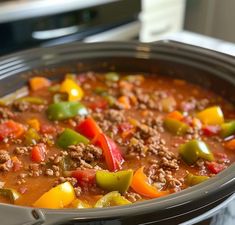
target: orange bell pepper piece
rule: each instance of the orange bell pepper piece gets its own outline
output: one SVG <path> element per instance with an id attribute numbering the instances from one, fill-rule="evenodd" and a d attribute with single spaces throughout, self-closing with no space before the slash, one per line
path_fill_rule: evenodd
<path id="1" fill-rule="evenodd" d="M 182 115 L 183 114 L 178 111 L 176 110 L 172 112 L 167 115 L 168 119 L 169 118 L 175 119 L 180 121 L 185 117 Z"/>
<path id="2" fill-rule="evenodd" d="M 118 102 L 122 105 L 124 109 L 130 109 L 131 107 L 129 99 L 127 96 L 122 96 L 118 98 Z"/>
<path id="3" fill-rule="evenodd" d="M 31 90 L 36 91 L 45 87 L 49 87 L 51 85 L 51 81 L 49 79 L 42 77 L 34 77 L 30 79 L 29 82 L 29 83 Z"/>
<path id="4" fill-rule="evenodd" d="M 226 149 L 235 151 L 235 139 L 233 139 L 224 143 L 224 146 Z"/>
<path id="5" fill-rule="evenodd" d="M 153 186 L 148 183 L 148 179 L 146 175 L 144 173 L 144 167 L 140 167 L 135 173 L 133 177 L 132 183 L 131 186 L 137 193 L 146 197 L 151 198 L 155 198 L 167 195 L 169 194 L 169 191 L 159 191 Z"/>
<path id="6" fill-rule="evenodd" d="M 25 130 L 22 124 L 19 123 L 12 120 L 8 120 L 8 121 L 3 122 L 5 123 L 0 124 L 0 141 L 5 138 L 11 136 L 15 138 L 19 138 L 25 131 Z"/>

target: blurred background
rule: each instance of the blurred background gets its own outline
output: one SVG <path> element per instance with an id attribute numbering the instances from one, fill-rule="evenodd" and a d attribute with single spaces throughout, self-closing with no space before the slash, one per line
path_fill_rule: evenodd
<path id="1" fill-rule="evenodd" d="M 131 40 L 139 40 L 143 42 L 151 42 L 167 38 L 211 48 L 231 54 L 235 54 L 235 46 L 228 42 L 235 42 L 235 31 L 233 23 L 235 20 L 235 0 L 129 0 L 86 0 L 82 1 L 76 0 L 0 0 L 0 55 L 2 55 L 24 49 L 40 46 L 48 46 L 77 41 L 91 42 L 100 41 Z"/>

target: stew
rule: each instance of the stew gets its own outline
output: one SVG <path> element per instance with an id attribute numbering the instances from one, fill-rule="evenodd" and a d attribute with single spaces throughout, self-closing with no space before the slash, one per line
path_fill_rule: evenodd
<path id="1" fill-rule="evenodd" d="M 0 99 L 0 202 L 26 206 L 49 208 L 100 208 L 110 206 L 124 205 L 159 197 L 165 196 L 204 182 L 226 168 L 235 161 L 235 108 L 229 102 L 212 92 L 196 85 L 181 80 L 148 74 L 121 74 L 114 72 L 102 73 L 89 72 L 81 74 L 66 74 L 63 80 L 59 82 L 54 82 L 40 76 L 31 78 L 27 86 Z"/>

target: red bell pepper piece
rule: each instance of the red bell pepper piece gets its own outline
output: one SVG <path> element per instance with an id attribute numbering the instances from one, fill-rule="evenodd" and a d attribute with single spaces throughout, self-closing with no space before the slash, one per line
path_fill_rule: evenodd
<path id="1" fill-rule="evenodd" d="M 204 126 L 203 126 L 202 130 L 204 135 L 209 136 L 211 136 L 219 134 L 220 130 L 221 130 L 220 126 L 212 125 L 206 125 Z"/>
<path id="2" fill-rule="evenodd" d="M 41 144 L 36 145 L 32 148 L 31 153 L 31 157 L 32 161 L 39 163 L 45 160 L 46 154 L 46 147 L 45 145 L 41 143 Z"/>
<path id="3" fill-rule="evenodd" d="M 10 120 L 6 121 L 1 124 L 0 125 L 0 141 L 1 141 L 5 138 L 10 136 L 14 138 L 17 138 L 21 136 L 24 132 L 25 131 L 23 125 L 19 124 L 21 123 L 14 122 L 13 120 Z"/>
<path id="4" fill-rule="evenodd" d="M 76 128 L 76 132 L 77 131 L 81 134 L 90 139 L 91 139 L 95 138 L 98 134 L 102 132 L 101 128 L 98 125 L 93 118 L 90 117 L 86 119 L 79 124 L 78 125 Z"/>
<path id="5" fill-rule="evenodd" d="M 103 155 L 104 155 L 107 166 L 110 171 L 116 171 L 121 169 L 121 166 L 124 161 L 120 150 L 114 141 L 101 132 L 95 139 L 93 142 L 96 145 L 100 147 L 103 151 Z"/>
<path id="6" fill-rule="evenodd" d="M 214 162 L 208 162 L 207 165 L 208 170 L 212 173 L 217 174 L 223 170 L 225 169 L 225 165 Z"/>
<path id="7" fill-rule="evenodd" d="M 95 183 L 95 179 L 96 171 L 93 169 L 87 169 L 81 170 L 83 169 L 78 169 L 74 171 L 71 171 L 71 174 L 69 173 L 70 176 L 75 178 L 79 181 L 78 182 L 82 187 L 92 185 Z"/>

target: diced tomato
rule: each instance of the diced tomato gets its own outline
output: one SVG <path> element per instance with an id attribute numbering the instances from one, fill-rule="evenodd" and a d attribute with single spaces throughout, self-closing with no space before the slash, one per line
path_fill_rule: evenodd
<path id="1" fill-rule="evenodd" d="M 212 125 L 206 125 L 202 127 L 203 134 L 207 136 L 211 136 L 219 134 L 220 130 L 221 130 L 220 126 Z"/>
<path id="2" fill-rule="evenodd" d="M 40 132 L 43 134 L 52 134 L 56 132 L 56 128 L 54 126 L 47 124 L 41 124 L 40 128 Z"/>
<path id="3" fill-rule="evenodd" d="M 90 117 L 86 119 L 79 124 L 78 125 L 76 128 L 76 132 L 77 131 L 81 134 L 87 137 L 88 138 L 92 139 L 98 135 L 98 134 L 102 132 L 101 128 L 98 125 L 93 118 Z"/>
<path id="4" fill-rule="evenodd" d="M 103 110 L 107 108 L 108 107 L 108 103 L 105 99 L 101 99 L 99 100 L 98 100 L 94 102 L 89 103 L 88 106 L 89 108 L 93 110 L 99 110 L 97 109 L 102 110 Z"/>
<path id="5" fill-rule="evenodd" d="M 6 121 L 1 124 L 0 125 L 0 141 L 1 141 L 5 138 L 10 136 L 15 138 L 19 138 L 24 132 L 25 131 L 23 125 L 19 123 L 13 121 L 13 120 L 10 120 Z"/>
<path id="6" fill-rule="evenodd" d="M 225 169 L 225 165 L 214 162 L 208 162 L 207 165 L 208 170 L 212 173 L 217 174 L 223 170 Z"/>
<path id="7" fill-rule="evenodd" d="M 71 176 L 77 179 L 79 184 L 84 187 L 85 186 L 93 185 L 95 182 L 95 177 L 96 171 L 93 169 L 88 169 L 80 170 L 82 169 L 78 169 L 76 170 L 71 172 Z"/>
<path id="8" fill-rule="evenodd" d="M 12 169 L 14 172 L 19 171 L 22 167 L 22 163 L 15 155 L 13 158 L 12 156 L 12 161 L 13 165 Z"/>
<path id="9" fill-rule="evenodd" d="M 110 171 L 116 171 L 121 169 L 121 166 L 124 161 L 123 157 L 119 148 L 114 141 L 101 132 L 95 139 L 93 142 L 96 145 L 100 147 L 103 151 L 103 155 L 104 155 L 107 166 Z"/>
<path id="10" fill-rule="evenodd" d="M 46 147 L 45 145 L 41 143 L 41 144 L 36 145 L 32 148 L 31 153 L 31 157 L 32 161 L 39 163 L 45 160 L 46 154 Z"/>

